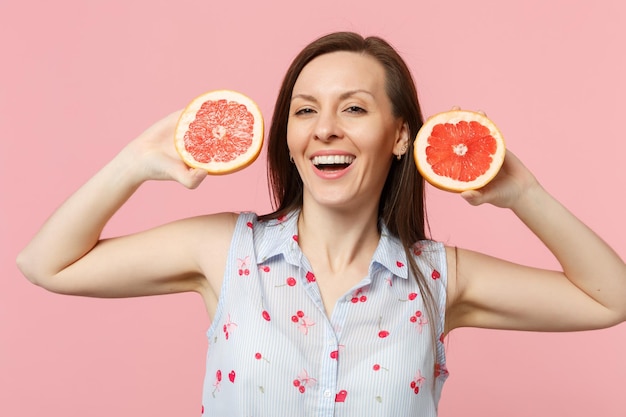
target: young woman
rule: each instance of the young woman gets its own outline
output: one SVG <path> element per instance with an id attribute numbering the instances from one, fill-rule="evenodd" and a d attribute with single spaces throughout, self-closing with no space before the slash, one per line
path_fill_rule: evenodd
<path id="1" fill-rule="evenodd" d="M 429 240 L 424 231 L 423 181 L 408 154 L 422 121 L 414 84 L 405 63 L 384 40 L 337 32 L 314 41 L 298 55 L 287 72 L 276 103 L 268 143 L 268 167 L 276 212 L 260 217 L 250 213 L 223 213 L 185 219 L 131 235 L 104 240 L 99 238 L 104 225 L 144 181 L 173 179 L 190 188 L 196 188 L 207 174 L 184 166 L 174 150 L 172 136 L 178 112 L 162 119 L 137 138 L 59 208 L 19 256 L 18 265 L 31 281 L 54 292 L 102 297 L 124 297 L 194 291 L 201 295 L 211 318 L 203 406 L 206 415 L 255 416 L 435 415 L 446 372 L 443 336 L 458 327 L 559 331 L 605 328 L 626 320 L 626 266 L 616 253 L 553 198 L 510 151 L 500 173 L 486 188 L 461 194 L 472 205 L 487 203 L 512 210 L 545 244 L 559 262 L 563 271 L 548 271 L 520 265 Z"/>

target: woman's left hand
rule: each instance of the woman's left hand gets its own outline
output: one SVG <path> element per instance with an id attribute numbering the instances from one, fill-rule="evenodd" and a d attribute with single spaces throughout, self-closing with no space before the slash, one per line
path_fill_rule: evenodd
<path id="1" fill-rule="evenodd" d="M 469 203 L 475 206 L 487 203 L 503 208 L 513 208 L 518 200 L 529 190 L 533 189 L 539 185 L 535 177 L 511 151 L 507 150 L 503 164 L 500 170 L 494 179 L 481 189 L 465 191 L 460 194 Z"/>

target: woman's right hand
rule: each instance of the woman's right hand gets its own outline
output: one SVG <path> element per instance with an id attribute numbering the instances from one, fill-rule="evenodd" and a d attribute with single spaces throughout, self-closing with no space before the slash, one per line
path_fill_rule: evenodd
<path id="1" fill-rule="evenodd" d="M 125 147 L 119 155 L 128 164 L 135 167 L 132 171 L 138 183 L 150 180 L 175 180 L 190 189 L 197 188 L 207 175 L 206 171 L 189 167 L 183 162 L 175 148 L 174 141 L 174 131 L 181 111 L 176 111 L 155 123 Z"/>

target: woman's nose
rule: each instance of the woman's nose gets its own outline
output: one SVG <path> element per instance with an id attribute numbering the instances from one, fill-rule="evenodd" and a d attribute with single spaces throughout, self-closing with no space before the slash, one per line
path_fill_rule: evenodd
<path id="1" fill-rule="evenodd" d="M 314 137 L 316 140 L 327 141 L 340 138 L 343 136 L 342 130 L 337 115 L 333 112 L 320 112 L 316 123 L 314 133 Z"/>

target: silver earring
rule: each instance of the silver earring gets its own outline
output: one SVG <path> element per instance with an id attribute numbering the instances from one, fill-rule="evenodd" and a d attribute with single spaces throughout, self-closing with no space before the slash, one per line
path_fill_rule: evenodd
<path id="1" fill-rule="evenodd" d="M 397 160 L 400 161 L 402 158 L 402 154 L 400 153 L 396 155 Z"/>

